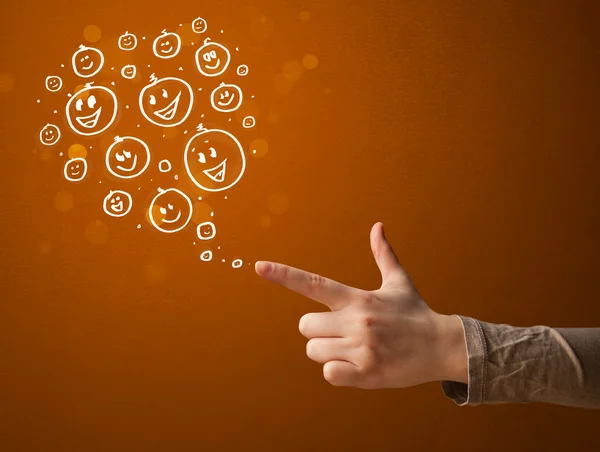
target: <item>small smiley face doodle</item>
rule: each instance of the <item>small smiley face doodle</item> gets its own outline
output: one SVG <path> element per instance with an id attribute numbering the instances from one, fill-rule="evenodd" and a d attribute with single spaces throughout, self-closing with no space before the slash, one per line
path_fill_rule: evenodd
<path id="1" fill-rule="evenodd" d="M 255 126 L 256 122 L 255 118 L 252 116 L 247 116 L 243 119 L 242 124 L 242 126 L 245 128 L 252 128 Z"/>
<path id="2" fill-rule="evenodd" d="M 214 89 L 211 94 L 211 103 L 214 109 L 220 112 L 231 112 L 237 110 L 242 103 L 243 97 L 242 90 L 237 85 L 221 83 L 221 85 Z"/>
<path id="3" fill-rule="evenodd" d="M 207 29 L 207 24 L 205 20 L 199 17 L 192 22 L 192 30 L 196 33 L 204 33 Z"/>
<path id="4" fill-rule="evenodd" d="M 181 40 L 179 36 L 175 33 L 171 32 L 167 32 L 164 29 L 161 34 L 154 40 L 153 47 L 154 54 L 158 57 L 163 59 L 167 59 L 175 57 L 179 53 L 181 46 Z"/>
<path id="5" fill-rule="evenodd" d="M 213 254 L 211 250 L 206 250 L 202 252 L 200 256 L 200 260 L 204 262 L 208 262 L 212 260 Z"/>
<path id="6" fill-rule="evenodd" d="M 113 123 L 117 114 L 117 99 L 114 93 L 108 88 L 101 86 L 93 86 L 87 83 L 86 88 L 79 91 L 68 100 L 66 107 L 66 114 L 68 122 L 73 131 L 81 135 L 90 136 L 98 134 L 109 128 Z"/>
<path id="7" fill-rule="evenodd" d="M 184 157 L 184 163 L 188 175 L 194 184 L 207 191 L 216 192 L 225 190 L 235 185 L 241 178 L 245 170 L 246 160 L 241 144 L 233 135 L 226 131 L 217 129 L 207 130 L 199 126 L 199 132 L 190 139 L 186 146 Z"/>
<path id="8" fill-rule="evenodd" d="M 197 50 L 196 55 L 196 64 L 200 73 L 206 76 L 211 77 L 218 76 L 225 72 L 230 62 L 230 53 L 228 49 L 222 45 L 218 43 L 210 41 L 210 37 L 204 41 L 204 45 Z"/>
<path id="9" fill-rule="evenodd" d="M 77 51 L 73 54 L 72 61 L 73 69 L 76 75 L 85 78 L 91 77 L 97 74 L 103 66 L 104 62 L 104 54 L 98 49 L 81 45 Z"/>
<path id="10" fill-rule="evenodd" d="M 173 127 L 178 125 L 185 121 L 189 115 L 192 109 L 194 98 L 193 92 L 191 86 L 186 82 L 181 79 L 170 77 L 158 79 L 152 74 L 150 84 L 143 88 L 139 97 L 139 103 L 140 109 L 144 117 L 150 122 L 156 125 L 164 127 Z"/>
<path id="11" fill-rule="evenodd" d="M 59 91 L 62 87 L 63 83 L 61 78 L 58 76 L 48 76 L 45 80 L 45 85 L 47 90 L 51 92 L 55 92 Z"/>
<path id="12" fill-rule="evenodd" d="M 215 237 L 216 233 L 216 228 L 213 222 L 202 222 L 197 227 L 197 235 L 200 240 L 209 240 Z"/>
<path id="13" fill-rule="evenodd" d="M 129 136 L 123 137 L 116 136 L 114 141 L 107 150 L 105 160 L 108 171 L 113 175 L 120 178 L 127 179 L 135 178 L 144 172 L 148 167 L 150 163 L 150 151 L 148 145 L 143 141 L 138 138 Z"/>
<path id="14" fill-rule="evenodd" d="M 87 161 L 83 158 L 74 158 L 67 161 L 64 167 L 64 175 L 67 180 L 75 182 L 80 181 L 84 179 L 87 173 L 88 168 Z"/>
<path id="15" fill-rule="evenodd" d="M 118 42 L 118 47 L 122 50 L 126 51 L 130 51 L 135 49 L 137 45 L 137 37 L 133 34 L 126 31 L 124 34 L 119 37 Z"/>
<path id="16" fill-rule="evenodd" d="M 152 225 L 161 232 L 168 233 L 175 233 L 185 228 L 189 222 L 192 216 L 192 204 L 190 198 L 183 192 L 173 188 L 165 190 L 159 190 L 159 194 L 154 197 L 150 204 L 149 211 L 149 218 Z"/>
<path id="17" fill-rule="evenodd" d="M 40 141 L 43 145 L 47 146 L 51 146 L 56 144 L 60 140 L 61 134 L 60 129 L 56 125 L 48 123 L 42 128 L 40 132 Z"/>
<path id="18" fill-rule="evenodd" d="M 110 191 L 104 199 L 103 206 L 104 211 L 109 215 L 115 217 L 122 217 L 128 214 L 132 207 L 132 198 L 130 194 L 124 191 L 119 190 Z"/>
<path id="19" fill-rule="evenodd" d="M 122 67 L 121 72 L 122 77 L 126 79 L 131 79 L 135 78 L 137 71 L 137 69 L 135 65 L 126 65 Z"/>
<path id="20" fill-rule="evenodd" d="M 243 64 L 243 65 L 238 66 L 237 70 L 237 74 L 240 76 L 246 76 L 248 73 L 248 66 Z"/>

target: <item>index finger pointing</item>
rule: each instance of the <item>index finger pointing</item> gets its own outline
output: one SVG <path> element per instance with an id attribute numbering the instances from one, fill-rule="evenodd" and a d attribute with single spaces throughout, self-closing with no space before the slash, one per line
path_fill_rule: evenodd
<path id="1" fill-rule="evenodd" d="M 337 310 L 348 304 L 352 295 L 353 288 L 327 278 L 286 265 L 272 262 L 258 261 L 255 267 L 257 274 L 264 278 L 277 283 L 287 288 L 316 301 L 325 304 L 333 310 Z"/>

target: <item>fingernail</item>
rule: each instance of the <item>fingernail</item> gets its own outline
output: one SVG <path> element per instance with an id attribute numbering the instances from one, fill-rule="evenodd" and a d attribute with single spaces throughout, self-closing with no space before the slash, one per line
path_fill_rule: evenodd
<path id="1" fill-rule="evenodd" d="M 256 264 L 256 271 L 261 274 L 265 275 L 269 274 L 272 270 L 272 264 L 268 262 L 262 261 L 258 261 Z"/>

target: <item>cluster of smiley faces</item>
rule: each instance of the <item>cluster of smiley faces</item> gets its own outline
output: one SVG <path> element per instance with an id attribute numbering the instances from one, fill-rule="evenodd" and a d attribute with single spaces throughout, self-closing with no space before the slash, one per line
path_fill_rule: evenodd
<path id="1" fill-rule="evenodd" d="M 200 125 L 197 133 L 188 140 L 184 152 L 184 164 L 187 175 L 195 185 L 206 191 L 216 192 L 229 189 L 241 179 L 245 169 L 246 161 L 243 149 L 237 138 L 225 130 L 204 128 Z M 189 83 L 177 77 L 158 78 L 153 73 L 149 82 L 139 93 L 139 107 L 143 117 L 152 124 L 162 127 L 176 127 L 188 119 L 194 103 L 194 93 Z M 118 109 L 117 97 L 109 87 L 89 84 L 69 98 L 65 110 L 67 123 L 74 132 L 83 136 L 97 135 L 105 131 L 114 123 Z M 133 179 L 144 173 L 152 165 L 150 146 L 137 136 L 116 137 L 106 151 L 104 164 L 111 175 L 121 179 Z M 148 211 L 151 224 L 159 231 L 169 233 L 180 231 L 187 226 L 192 216 L 192 202 L 186 194 L 174 188 L 159 191 L 152 201 Z M 207 38 L 195 54 L 196 68 L 203 76 L 214 77 L 223 74 L 229 66 L 231 58 L 227 48 Z M 104 56 L 99 49 L 81 46 L 72 57 L 73 70 L 79 77 L 90 78 L 97 74 L 104 65 Z M 234 83 L 221 83 L 210 93 L 211 105 L 216 111 L 229 113 L 237 110 L 243 102 L 242 90 Z M 123 190 L 112 190 L 104 199 L 104 211 L 112 217 L 123 217 L 131 211 L 133 203 L 131 195 Z M 164 31 L 153 42 L 153 53 L 160 58 L 173 58 L 180 52 L 181 40 L 177 34 Z M 85 158 L 72 158 L 64 165 L 64 177 L 71 182 L 85 181 L 88 171 L 88 164 Z M 60 127 L 48 123 L 40 132 L 40 140 L 43 145 L 52 146 L 59 142 L 61 135 Z M 138 41 L 135 35 L 127 32 L 118 39 L 118 47 L 125 52 L 136 48 Z M 198 226 L 197 235 L 202 241 L 213 238 L 216 231 L 213 223 L 208 222 Z M 63 83 L 59 76 L 51 76 L 46 78 L 46 88 L 52 92 L 60 91 Z M 195 33 L 204 33 L 207 28 L 205 20 L 198 18 L 191 24 Z M 121 75 L 125 78 L 135 78 L 136 66 L 128 65 L 122 68 Z M 156 163 L 160 172 L 171 171 L 171 164 L 167 159 Z M 254 118 L 250 116 L 243 119 L 242 124 L 245 129 L 255 126 Z M 236 72 L 240 77 L 248 73 L 247 65 L 240 65 Z"/>

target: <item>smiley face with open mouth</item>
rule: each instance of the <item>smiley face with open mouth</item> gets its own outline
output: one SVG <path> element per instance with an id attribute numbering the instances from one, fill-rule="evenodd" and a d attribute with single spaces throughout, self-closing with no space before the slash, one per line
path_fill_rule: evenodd
<path id="1" fill-rule="evenodd" d="M 59 140 L 61 136 L 61 132 L 58 126 L 49 123 L 44 126 L 40 132 L 40 141 L 43 145 L 47 146 L 51 146 L 56 144 Z"/>
<path id="2" fill-rule="evenodd" d="M 211 104 L 216 111 L 223 112 L 231 112 L 237 110 L 242 103 L 243 97 L 242 90 L 237 85 L 221 83 L 221 85 L 214 89 L 211 94 Z"/>
<path id="3" fill-rule="evenodd" d="M 207 191 L 215 192 L 225 190 L 235 185 L 241 178 L 244 172 L 246 163 L 244 152 L 240 143 L 233 135 L 226 131 L 217 129 L 208 130 L 199 125 L 199 132 L 188 141 L 184 154 L 184 163 L 188 175 L 194 184 Z"/>
<path id="4" fill-rule="evenodd" d="M 103 66 L 104 62 L 104 54 L 98 49 L 81 45 L 77 51 L 72 55 L 72 66 L 75 73 L 77 75 L 84 78 L 88 78 L 97 74 Z"/>
<path id="5" fill-rule="evenodd" d="M 229 50 L 221 44 L 215 42 L 211 42 L 210 38 L 206 38 L 203 46 L 198 49 L 195 56 L 197 68 L 201 74 L 210 77 L 218 76 L 225 72 L 231 59 Z"/>
<path id="6" fill-rule="evenodd" d="M 194 98 L 193 92 L 191 86 L 183 80 L 173 77 L 167 77 L 162 79 L 158 79 L 152 74 L 150 84 L 143 88 L 139 97 L 139 103 L 140 109 L 144 117 L 150 122 L 156 125 L 164 127 L 174 127 L 184 122 L 188 117 L 192 109 Z"/>
<path id="7" fill-rule="evenodd" d="M 77 182 L 82 180 L 86 177 L 88 167 L 87 162 L 84 158 L 74 158 L 67 161 L 64 167 L 64 174 L 65 178 L 69 181 Z"/>
<path id="8" fill-rule="evenodd" d="M 173 188 L 165 190 L 159 189 L 159 194 L 154 197 L 150 204 L 149 211 L 149 218 L 152 225 L 161 232 L 168 233 L 178 232 L 187 226 L 192 216 L 192 204 L 190 198 L 183 192 Z"/>
<path id="9" fill-rule="evenodd" d="M 66 107 L 66 114 L 68 123 L 75 133 L 86 136 L 90 136 L 98 134 L 109 128 L 115 120 L 117 113 L 117 99 L 114 93 L 108 88 L 101 86 L 93 86 L 87 83 L 85 88 L 79 91 L 68 100 Z"/>
<path id="10" fill-rule="evenodd" d="M 129 136 L 123 137 L 116 136 L 114 141 L 107 150 L 105 159 L 107 168 L 110 173 L 117 177 L 125 179 L 135 178 L 144 172 L 148 167 L 150 163 L 150 151 L 148 146 L 145 142 L 138 138 Z"/>
<path id="11" fill-rule="evenodd" d="M 130 194 L 124 191 L 120 190 L 114 190 L 109 193 L 104 199 L 103 206 L 104 211 L 109 215 L 115 217 L 122 217 L 128 214 L 132 207 L 132 198 Z"/>
<path id="12" fill-rule="evenodd" d="M 167 59 L 175 57 L 179 53 L 181 46 L 181 40 L 179 36 L 175 33 L 171 32 L 167 32 L 164 29 L 161 34 L 154 40 L 153 45 L 153 51 L 156 56 L 163 59 Z"/>

